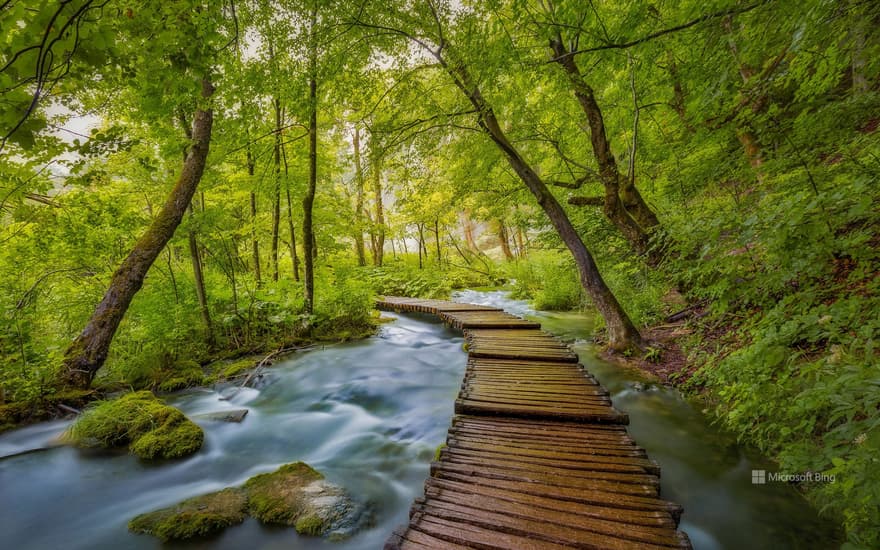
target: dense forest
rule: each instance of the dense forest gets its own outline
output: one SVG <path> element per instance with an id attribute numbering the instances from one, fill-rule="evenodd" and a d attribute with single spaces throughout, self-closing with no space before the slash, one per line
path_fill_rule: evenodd
<path id="1" fill-rule="evenodd" d="M 453 288 L 505 285 L 543 310 L 590 309 L 601 319 L 595 338 L 621 361 L 642 364 L 701 401 L 707 415 L 791 472 L 825 472 L 838 480 L 806 491 L 814 505 L 843 524 L 851 548 L 880 545 L 880 357 L 874 344 L 880 325 L 880 4 L 868 0 L 552 1 L 236 1 L 6 0 L 0 11 L 0 430 L 43 418 L 121 389 L 169 391 L 237 374 L 212 367 L 216 361 L 371 334 L 380 320 L 373 303 L 378 295 L 446 297 Z"/>

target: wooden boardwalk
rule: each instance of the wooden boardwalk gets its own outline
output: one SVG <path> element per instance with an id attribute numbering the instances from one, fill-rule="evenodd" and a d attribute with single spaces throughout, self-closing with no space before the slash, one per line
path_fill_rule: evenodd
<path id="1" fill-rule="evenodd" d="M 385 549 L 462 549 L 533 550 L 583 548 L 634 549 L 691 548 L 687 535 L 677 529 L 682 507 L 659 498 L 659 468 L 626 433 L 627 415 L 613 408 L 607 392 L 578 362 L 578 357 L 564 344 L 540 329 L 540 325 L 491 307 L 434 300 L 388 297 L 377 302 L 379 310 L 431 313 L 464 332 L 470 357 L 447 441 L 426 482 L 424 496 L 413 503 L 408 524 L 397 529 L 386 543 Z"/>

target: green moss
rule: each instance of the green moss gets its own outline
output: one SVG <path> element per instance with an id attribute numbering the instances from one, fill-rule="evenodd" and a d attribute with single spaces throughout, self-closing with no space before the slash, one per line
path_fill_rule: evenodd
<path id="1" fill-rule="evenodd" d="M 227 379 L 236 377 L 254 368 L 258 360 L 254 356 L 249 356 L 232 362 L 222 367 L 221 377 Z"/>
<path id="2" fill-rule="evenodd" d="M 306 515 L 296 520 L 294 527 L 297 532 L 304 535 L 316 536 L 322 534 L 326 529 L 326 521 L 316 515 Z"/>
<path id="3" fill-rule="evenodd" d="M 130 531 L 154 535 L 164 541 L 181 540 L 210 535 L 232 525 L 241 523 L 246 518 L 247 496 L 243 490 L 231 488 L 217 492 L 192 498 L 171 507 L 165 508 L 137 516 L 128 523 Z"/>
<path id="4" fill-rule="evenodd" d="M 443 450 L 447 447 L 446 443 L 441 443 L 436 449 L 434 454 L 433 461 L 436 462 L 440 460 L 440 456 Z"/>
<path id="5" fill-rule="evenodd" d="M 158 373 L 159 382 L 155 384 L 158 390 L 162 392 L 170 392 L 190 387 L 198 386 L 204 383 L 205 379 L 204 373 L 200 365 L 194 361 L 185 360 L 176 362 L 170 369 L 164 369 Z"/>
<path id="6" fill-rule="evenodd" d="M 256 518 L 262 522 L 289 525 L 295 526 L 300 505 L 298 492 L 300 488 L 314 481 L 321 480 L 324 476 L 303 462 L 299 462 L 285 465 L 274 472 L 258 475 L 251 478 L 244 484 L 249 496 L 249 512 Z"/>
<path id="7" fill-rule="evenodd" d="M 130 450 L 139 457 L 144 459 L 167 458 L 177 458 L 190 455 L 198 451 L 203 444 L 204 434 L 199 426 L 184 418 L 183 422 L 163 425 L 139 438 L 130 445 Z"/>
<path id="8" fill-rule="evenodd" d="M 115 400 L 101 402 L 86 411 L 69 429 L 68 437 L 79 446 L 112 448 L 128 445 L 131 451 L 142 458 L 177 458 L 195 452 L 201 447 L 204 435 L 200 427 L 188 420 L 180 411 L 162 403 L 151 392 L 143 391 L 128 394 Z"/>
<path id="9" fill-rule="evenodd" d="M 344 489 L 325 480 L 323 475 L 303 462 L 284 465 L 274 472 L 253 476 L 241 487 L 233 488 L 189 499 L 176 505 L 137 516 L 129 522 L 129 529 L 135 532 L 151 534 L 165 541 L 186 539 L 212 534 L 228 526 L 241 523 L 248 513 L 263 523 L 279 524 L 294 527 L 298 533 L 311 536 L 323 535 L 335 540 L 342 540 L 364 525 L 367 517 L 364 506 L 356 505 Z"/>

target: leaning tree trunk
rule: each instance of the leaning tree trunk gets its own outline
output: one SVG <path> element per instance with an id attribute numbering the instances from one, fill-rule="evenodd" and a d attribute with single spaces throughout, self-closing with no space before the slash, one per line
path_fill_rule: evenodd
<path id="1" fill-rule="evenodd" d="M 535 198 L 572 254 L 577 266 L 582 285 L 605 321 L 610 347 L 615 350 L 643 349 L 643 342 L 640 334 L 603 279 L 593 258 L 560 204 L 549 190 L 544 182 L 510 142 L 503 131 L 491 107 L 486 101 L 463 65 L 451 66 L 439 52 L 431 52 L 452 78 L 456 85 L 466 96 L 479 114 L 478 125 L 492 140 L 506 157 L 511 167 Z"/>
<path id="2" fill-rule="evenodd" d="M 561 65 L 567 74 L 575 95 L 587 118 L 593 152 L 599 168 L 600 179 L 605 189 L 603 211 L 608 220 L 620 231 L 637 253 L 644 254 L 649 252 L 649 238 L 648 231 L 659 224 L 655 214 L 644 201 L 634 185 L 629 185 L 621 193 L 621 176 L 608 140 L 601 110 L 595 99 L 594 91 L 583 78 L 572 56 L 559 39 L 551 41 L 555 60 Z"/>
<path id="3" fill-rule="evenodd" d="M 113 275 L 108 289 L 81 333 L 71 344 L 66 351 L 61 374 L 64 384 L 88 387 L 107 357 L 112 339 L 132 300 L 143 284 L 145 276 L 159 254 L 171 238 L 183 218 L 203 174 L 209 149 L 213 119 L 212 109 L 200 109 L 196 111 L 193 121 L 192 142 L 179 178 L 160 212 Z M 202 97 L 208 99 L 213 93 L 214 87 L 206 77 L 202 82 Z"/>

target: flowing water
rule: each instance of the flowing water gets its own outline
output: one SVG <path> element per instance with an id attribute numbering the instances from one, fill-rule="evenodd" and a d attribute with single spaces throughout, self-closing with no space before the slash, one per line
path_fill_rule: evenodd
<path id="1" fill-rule="evenodd" d="M 195 548 L 260 550 L 280 548 L 358 550 L 379 549 L 393 528 L 405 522 L 411 501 L 419 495 L 436 447 L 444 440 L 466 361 L 461 336 L 428 316 L 405 315 L 384 326 L 377 337 L 297 354 L 271 368 L 262 389 L 244 389 L 229 400 L 207 388 L 168 399 L 188 415 L 247 407 L 249 413 L 241 424 L 199 421 L 206 433 L 205 447 L 191 458 L 148 465 L 125 453 L 89 452 L 63 447 L 0 459 L 0 549 L 116 549 Z M 662 495 L 685 506 L 682 524 L 697 549 L 734 548 L 834 548 L 834 527 L 821 521 L 794 490 L 783 484 L 751 485 L 750 469 L 766 467 L 712 427 L 677 392 L 648 383 L 638 374 L 599 361 L 587 340 L 593 325 L 588 315 L 539 313 L 502 292 L 463 291 L 456 300 L 495 305 L 514 313 L 540 319 L 546 329 L 572 341 L 583 362 L 609 388 L 616 407 L 630 413 L 630 432 L 663 468 Z M 300 536 L 290 529 L 265 528 L 252 519 L 207 541 L 163 546 L 152 537 L 129 534 L 125 525 L 132 516 L 200 494 L 243 483 L 249 477 L 303 459 L 375 509 L 375 525 L 341 544 Z M 0 458 L 47 445 L 67 424 L 51 422 L 0 435 Z"/>
<path id="2" fill-rule="evenodd" d="M 228 401 L 221 401 L 218 392 L 203 390 L 168 399 L 188 415 L 247 407 L 249 411 L 242 424 L 198 421 L 207 434 L 203 449 L 188 459 L 149 465 L 126 453 L 94 453 L 64 447 L 0 460 L 0 548 L 20 550 L 89 549 L 151 549 L 163 547 L 155 538 L 128 533 L 126 523 L 132 516 L 204 493 L 243 483 L 247 478 L 299 459 L 307 462 L 362 501 L 374 504 L 375 526 L 340 544 L 297 535 L 292 529 L 266 528 L 251 519 L 210 541 L 169 546 L 182 548 L 245 549 L 252 550 L 281 548 L 354 550 L 379 549 L 395 526 L 405 523 L 412 500 L 419 495 L 437 446 L 444 441 L 466 361 L 461 335 L 429 317 L 406 316 L 384 326 L 377 337 L 297 354 L 267 370 L 271 381 L 259 390 L 245 388 Z M 34 426 L 0 436 L 0 456 L 42 446 L 66 426 L 57 422 Z"/>

